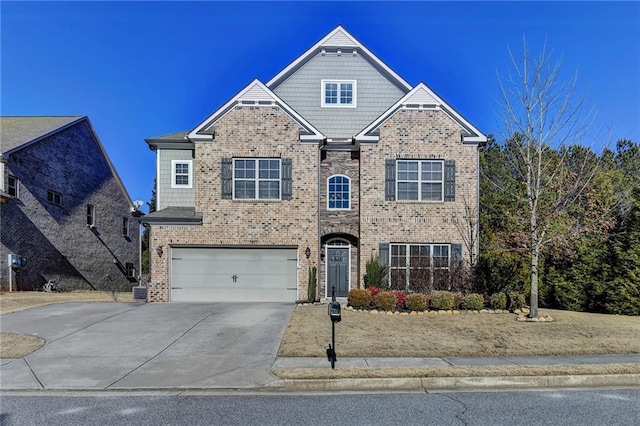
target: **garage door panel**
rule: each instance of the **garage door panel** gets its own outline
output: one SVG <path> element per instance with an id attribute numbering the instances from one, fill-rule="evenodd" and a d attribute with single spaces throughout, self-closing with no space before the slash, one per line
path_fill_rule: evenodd
<path id="1" fill-rule="evenodd" d="M 173 248 L 172 252 L 171 271 L 171 301 L 267 301 L 290 302 L 295 301 L 297 297 L 297 249 L 243 248 Z"/>

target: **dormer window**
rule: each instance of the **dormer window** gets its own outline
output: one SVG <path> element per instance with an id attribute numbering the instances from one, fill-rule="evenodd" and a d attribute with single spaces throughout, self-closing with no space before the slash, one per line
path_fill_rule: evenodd
<path id="1" fill-rule="evenodd" d="M 356 107 L 356 87 L 357 85 L 355 80 L 322 80 L 322 107 Z"/>

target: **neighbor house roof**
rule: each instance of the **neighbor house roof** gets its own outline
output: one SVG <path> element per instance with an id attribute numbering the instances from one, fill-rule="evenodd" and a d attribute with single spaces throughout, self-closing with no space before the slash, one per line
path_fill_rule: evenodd
<path id="1" fill-rule="evenodd" d="M 38 142 L 54 134 L 66 129 L 79 123 L 85 121 L 89 129 L 94 140 L 102 154 L 106 162 L 132 209 L 134 206 L 130 196 L 97 135 L 87 116 L 2 116 L 0 119 L 0 143 L 2 156 L 6 158 L 11 154 Z"/>
<path id="2" fill-rule="evenodd" d="M 64 128 L 74 124 L 85 117 L 79 116 L 4 116 L 0 118 L 0 144 L 2 153 L 7 154 L 23 147 L 23 145 L 34 143 L 43 138 Z"/>

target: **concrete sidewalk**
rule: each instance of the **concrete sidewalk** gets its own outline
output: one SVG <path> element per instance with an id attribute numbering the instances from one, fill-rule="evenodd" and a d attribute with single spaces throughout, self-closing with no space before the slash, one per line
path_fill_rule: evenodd
<path id="1" fill-rule="evenodd" d="M 605 364 L 640 363 L 640 354 L 621 354 L 619 355 L 591 355 L 557 356 L 511 357 L 457 357 L 435 358 L 392 358 L 360 357 L 338 358 L 335 368 L 362 368 L 371 367 L 375 368 L 390 367 L 418 367 L 422 366 L 439 367 L 454 367 L 503 366 L 533 366 L 566 365 Z M 278 357 L 275 362 L 273 368 L 277 369 L 300 368 L 330 368 L 330 364 L 326 357 Z"/>
<path id="2" fill-rule="evenodd" d="M 501 376 L 497 374 L 478 377 L 420 377 L 321 379 L 285 379 L 279 389 L 287 391 L 306 391 L 401 390 L 459 390 L 570 387 L 597 387 L 604 386 L 617 387 L 640 387 L 640 374 L 598 374 L 539 376 Z M 490 357 L 468 358 L 455 357 L 443 358 L 337 358 L 336 369 L 344 368 L 427 367 L 490 367 L 513 366 L 546 366 L 563 365 L 567 366 L 586 365 L 640 364 L 640 354 L 602 355 L 552 356 L 524 357 Z M 326 358 L 277 358 L 272 369 L 330 369 L 330 364 Z"/>

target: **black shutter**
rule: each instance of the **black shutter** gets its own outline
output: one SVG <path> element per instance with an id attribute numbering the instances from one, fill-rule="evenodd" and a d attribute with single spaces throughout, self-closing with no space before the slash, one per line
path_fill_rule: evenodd
<path id="1" fill-rule="evenodd" d="M 395 201 L 396 189 L 396 161 L 392 159 L 385 160 L 385 201 Z"/>
<path id="2" fill-rule="evenodd" d="M 293 198 L 292 195 L 292 159 L 288 158 L 284 158 L 281 160 L 281 164 L 282 180 L 281 178 L 282 186 L 282 200 L 290 200 Z"/>
<path id="3" fill-rule="evenodd" d="M 444 162 L 444 201 L 455 201 L 455 160 L 448 160 Z"/>
<path id="4" fill-rule="evenodd" d="M 460 264 L 462 261 L 462 244 L 451 244 L 451 253 L 452 265 L 456 266 Z"/>
<path id="5" fill-rule="evenodd" d="M 387 273 L 383 281 L 383 287 L 388 287 L 389 267 L 389 253 L 390 247 L 389 243 L 379 243 L 378 259 L 378 263 L 387 269 Z"/>
<path id="6" fill-rule="evenodd" d="M 233 195 L 233 181 L 232 158 L 222 158 L 221 165 L 222 194 L 222 199 L 232 199 Z"/>

